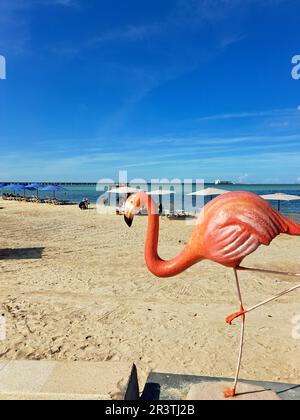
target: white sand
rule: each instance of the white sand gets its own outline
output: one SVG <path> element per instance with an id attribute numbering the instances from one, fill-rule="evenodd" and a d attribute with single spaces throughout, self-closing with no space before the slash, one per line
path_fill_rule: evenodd
<path id="1" fill-rule="evenodd" d="M 0 359 L 32 359 L 114 361 L 136 362 L 145 374 L 149 370 L 200 375 L 233 376 L 236 363 L 239 332 L 239 320 L 232 328 L 224 323 L 225 317 L 238 309 L 233 271 L 206 261 L 176 278 L 164 280 L 153 277 L 146 269 L 143 256 L 147 218 L 136 218 L 132 229 L 127 229 L 122 217 L 98 215 L 95 210 L 81 212 L 76 208 L 0 201 L 0 226 L 1 232 L 0 255 L 1 276 L 0 291 L 0 309 L 7 319 L 7 340 L 0 343 Z M 292 338 L 292 318 L 300 314 L 300 291 L 248 315 L 245 354 L 241 377 L 251 379 L 270 380 L 298 383 L 300 378 L 300 341 Z M 250 266 L 300 272 L 300 238 L 283 236 L 272 243 L 271 248 L 262 247 L 244 263 Z M 259 274 L 241 273 L 245 303 L 250 306 L 297 283 L 297 279 L 287 279 Z M 171 258 L 179 252 L 190 236 L 192 228 L 183 222 L 163 220 L 161 227 L 160 252 L 162 257 Z M 39 253 L 31 248 L 44 248 L 41 259 Z"/>

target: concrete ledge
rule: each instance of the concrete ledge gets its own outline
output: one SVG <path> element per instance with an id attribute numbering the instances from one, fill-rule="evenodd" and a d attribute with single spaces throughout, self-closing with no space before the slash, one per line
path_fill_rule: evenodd
<path id="1" fill-rule="evenodd" d="M 0 364 L 0 400 L 137 400 L 139 397 L 139 391 L 136 368 L 133 364 L 126 363 L 100 362 L 99 363 L 89 362 L 63 362 L 41 361 L 2 361 Z"/>
<path id="2" fill-rule="evenodd" d="M 256 401 L 259 400 L 281 400 L 281 398 L 273 391 L 259 387 L 243 383 L 238 383 L 237 394 L 235 397 L 229 398 L 225 398 L 224 391 L 232 389 L 232 382 L 222 382 L 218 381 L 214 382 L 210 381 L 192 385 L 185 400 L 209 401 L 208 400 L 216 401 L 218 400 L 229 401 L 252 400 Z"/>
<path id="3" fill-rule="evenodd" d="M 210 377 L 186 375 L 175 374 L 167 373 L 151 372 L 149 376 L 143 393 L 141 397 L 142 400 L 181 400 L 185 399 L 192 386 L 205 383 L 228 382 L 231 387 L 234 379 L 226 378 Z M 264 389 L 271 390 L 277 394 L 281 400 L 300 400 L 300 384 L 291 384 L 275 382 L 241 380 L 239 383 L 238 393 L 240 388 L 244 383 L 253 386 L 260 387 Z"/>

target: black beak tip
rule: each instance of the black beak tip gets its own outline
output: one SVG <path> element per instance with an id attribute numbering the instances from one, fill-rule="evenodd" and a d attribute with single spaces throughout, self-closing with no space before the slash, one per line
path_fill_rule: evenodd
<path id="1" fill-rule="evenodd" d="M 133 222 L 133 220 L 124 215 L 124 219 L 126 223 L 128 226 L 129 227 L 131 227 Z"/>

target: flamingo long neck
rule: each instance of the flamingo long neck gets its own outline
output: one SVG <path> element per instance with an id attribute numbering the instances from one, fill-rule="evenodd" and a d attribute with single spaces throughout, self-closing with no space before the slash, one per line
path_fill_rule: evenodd
<path id="1" fill-rule="evenodd" d="M 158 210 L 156 205 L 150 196 L 145 194 L 142 197 L 143 204 L 146 205 L 148 212 L 148 229 L 145 247 L 145 257 L 148 269 L 156 276 L 163 278 L 176 276 L 184 271 L 196 263 L 200 261 L 200 259 L 194 256 L 192 252 L 189 243 L 178 256 L 171 260 L 165 261 L 160 258 L 158 254 L 159 228 L 159 217 Z"/>

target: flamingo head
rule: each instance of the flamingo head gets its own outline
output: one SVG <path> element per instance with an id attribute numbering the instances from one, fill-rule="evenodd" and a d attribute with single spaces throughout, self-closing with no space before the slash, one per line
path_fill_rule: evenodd
<path id="1" fill-rule="evenodd" d="M 128 198 L 126 202 L 124 214 L 124 218 L 126 223 L 129 227 L 131 227 L 133 222 L 134 216 L 138 214 L 142 206 L 141 202 L 141 198 L 139 193 L 135 193 Z"/>

